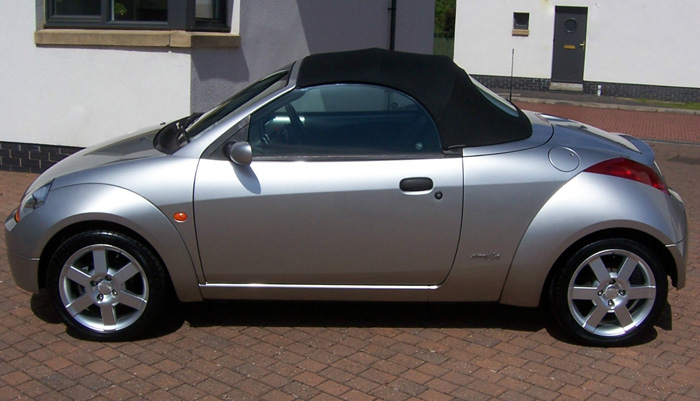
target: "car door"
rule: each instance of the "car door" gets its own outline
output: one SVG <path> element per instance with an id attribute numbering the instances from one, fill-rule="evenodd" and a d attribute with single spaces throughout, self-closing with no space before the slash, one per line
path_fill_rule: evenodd
<path id="1" fill-rule="evenodd" d="M 462 159 L 443 154 L 435 124 L 422 106 L 406 95 L 386 88 L 354 84 L 297 89 L 257 111 L 251 117 L 247 138 L 254 152 L 251 165 L 238 165 L 227 159 L 205 158 L 200 161 L 194 189 L 196 227 L 204 275 L 207 283 L 222 283 L 364 285 L 429 285 L 442 283 L 451 269 L 459 240 L 462 212 Z"/>

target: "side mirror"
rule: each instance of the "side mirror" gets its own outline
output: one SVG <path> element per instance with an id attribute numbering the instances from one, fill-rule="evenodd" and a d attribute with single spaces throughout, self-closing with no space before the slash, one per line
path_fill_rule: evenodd
<path id="1" fill-rule="evenodd" d="M 249 143 L 244 141 L 239 142 L 234 142 L 226 145 L 226 152 L 229 159 L 233 162 L 239 165 L 250 165 L 252 162 L 252 149 Z"/>

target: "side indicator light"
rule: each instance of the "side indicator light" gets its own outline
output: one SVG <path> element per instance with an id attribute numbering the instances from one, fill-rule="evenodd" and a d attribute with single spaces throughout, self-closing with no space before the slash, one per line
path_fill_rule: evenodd
<path id="1" fill-rule="evenodd" d="M 178 222 L 182 222 L 186 221 L 188 217 L 186 213 L 180 212 L 178 212 L 173 215 L 174 220 Z"/>

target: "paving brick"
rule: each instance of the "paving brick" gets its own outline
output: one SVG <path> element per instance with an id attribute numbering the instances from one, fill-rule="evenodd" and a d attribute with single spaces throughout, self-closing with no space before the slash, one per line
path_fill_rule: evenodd
<path id="1" fill-rule="evenodd" d="M 337 397 L 351 390 L 351 388 L 343 384 L 329 380 L 328 380 L 314 387 L 318 390 L 323 392 Z"/>
<path id="2" fill-rule="evenodd" d="M 525 390 L 525 394 L 534 398 L 538 400 L 547 401 L 554 400 L 561 396 L 559 393 L 545 389 L 540 387 L 533 386 Z"/>
<path id="3" fill-rule="evenodd" d="M 259 379 L 262 382 L 273 388 L 279 388 L 285 386 L 292 380 L 288 378 L 280 375 L 276 373 L 271 373 Z M 226 383 L 230 385 L 232 384 L 229 378 L 225 375 L 220 375 L 219 378 Z M 243 379 L 242 378 L 233 382 L 234 384 Z"/>
<path id="4" fill-rule="evenodd" d="M 300 382 L 313 387 L 327 380 L 327 378 L 311 372 L 304 372 L 294 377 L 294 379 Z"/>
<path id="5" fill-rule="evenodd" d="M 352 374 L 356 375 L 367 369 L 368 367 L 367 365 L 357 362 L 347 358 L 344 358 L 332 364 L 332 367 L 339 369 Z"/>
<path id="6" fill-rule="evenodd" d="M 274 390 L 264 395 L 263 395 L 261 399 L 265 401 L 292 401 L 298 399 L 293 396 L 282 392 L 278 390 Z M 227 398 L 234 400 L 239 399 L 237 398 Z"/>
<path id="7" fill-rule="evenodd" d="M 371 401 L 377 398 L 371 395 L 366 392 L 358 390 L 351 390 L 341 396 L 340 398 L 347 401 Z"/>

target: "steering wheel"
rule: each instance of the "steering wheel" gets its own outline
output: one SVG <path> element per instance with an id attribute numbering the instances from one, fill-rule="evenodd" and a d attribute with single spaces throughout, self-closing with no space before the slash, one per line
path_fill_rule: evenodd
<path id="1" fill-rule="evenodd" d="M 293 142 L 301 142 L 305 132 L 305 129 L 298 114 L 294 108 L 291 104 L 292 103 L 288 103 L 284 106 L 290 120 L 290 132 Z"/>

